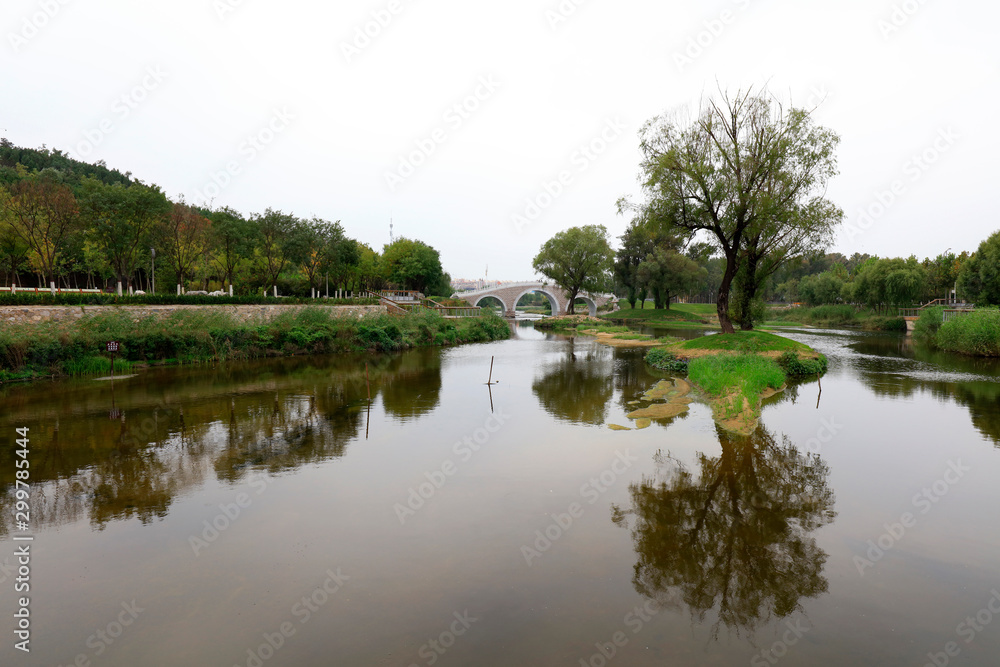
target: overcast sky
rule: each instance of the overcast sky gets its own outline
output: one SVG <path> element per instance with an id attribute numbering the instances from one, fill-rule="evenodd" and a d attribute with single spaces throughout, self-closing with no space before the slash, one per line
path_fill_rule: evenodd
<path id="1" fill-rule="evenodd" d="M 995 200 L 1000 133 L 987 129 L 1000 107 L 1000 10 L 994 2 L 897 0 L 664 2 L 647 0 L 508 0 L 488 3 L 465 0 L 347 0 L 330 4 L 297 0 L 4 0 L 0 54 L 0 135 L 21 146 L 61 148 L 86 161 L 100 161 L 159 186 L 172 198 L 252 213 L 270 208 L 342 222 L 348 234 L 380 250 L 388 240 L 390 215 L 397 233 L 435 246 L 452 277 L 505 279 L 532 279 L 531 259 L 545 239 L 568 227 L 603 223 L 616 238 L 629 222 L 615 213 L 619 196 L 637 196 L 638 130 L 653 115 L 694 106 L 702 95 L 766 84 L 775 95 L 815 110 L 816 121 L 840 134 L 839 171 L 827 194 L 847 215 L 835 251 L 921 257 L 973 249 L 1000 226 Z"/>

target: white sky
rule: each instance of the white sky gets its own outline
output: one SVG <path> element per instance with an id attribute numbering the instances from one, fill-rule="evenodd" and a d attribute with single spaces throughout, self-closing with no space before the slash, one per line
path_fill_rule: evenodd
<path id="1" fill-rule="evenodd" d="M 1000 226 L 994 201 L 1000 134 L 986 129 L 1000 107 L 1000 7 L 975 0 L 841 0 L 834 2 L 735 0 L 699 3 L 640 0 L 508 0 L 488 3 L 465 0 L 348 0 L 329 4 L 299 0 L 5 0 L 0 21 L 0 134 L 21 146 L 60 148 L 89 161 L 102 160 L 191 203 L 214 194 L 214 203 L 249 213 L 271 208 L 341 221 L 348 233 L 381 251 L 392 215 L 397 233 L 434 245 L 453 277 L 498 279 L 531 279 L 531 259 L 546 238 L 573 225 L 604 224 L 616 238 L 629 222 L 616 214 L 616 199 L 637 194 L 638 129 L 651 116 L 696 103 L 701 94 L 767 83 L 773 93 L 802 105 L 819 103 L 816 120 L 840 134 L 839 174 L 828 194 L 847 214 L 847 226 L 833 250 L 900 256 L 971 250 Z M 434 150 L 402 182 L 386 182 L 419 143 Z M 375 13 L 385 23 L 362 49 L 345 53 Z M 516 225 L 513 218 L 540 196 L 542 206 L 530 224 Z M 696 39 L 707 45 L 687 63 L 678 64 L 678 55 Z M 544 186 L 566 171 L 561 193 L 547 202 Z M 452 108 L 468 98 L 470 109 L 461 115 Z M 930 165 L 912 161 L 926 152 Z M 594 141 L 594 154 L 579 152 Z"/>

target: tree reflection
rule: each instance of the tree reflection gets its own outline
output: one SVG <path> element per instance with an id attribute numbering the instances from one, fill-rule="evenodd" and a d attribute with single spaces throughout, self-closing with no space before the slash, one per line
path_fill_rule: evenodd
<path id="1" fill-rule="evenodd" d="M 810 533 L 833 520 L 834 497 L 827 485 L 828 467 L 817 455 L 801 455 L 787 439 L 780 443 L 761 426 L 750 437 L 738 436 L 717 429 L 722 451 L 717 458 L 699 454 L 696 475 L 675 459 L 657 454 L 658 474 L 630 486 L 631 509 L 612 508 L 616 524 L 630 527 L 638 556 L 632 582 L 639 593 L 662 602 L 681 597 L 700 623 L 713 609 L 717 617 L 712 636 L 724 625 L 737 633 L 752 630 L 772 617 L 785 617 L 800 607 L 800 600 L 826 592 L 828 584 L 822 573 L 827 554 L 819 548 Z"/>
<path id="2" fill-rule="evenodd" d="M 588 344 L 583 352 L 577 352 L 575 342 L 570 339 L 567 353 L 556 362 L 544 364 L 541 369 L 541 375 L 533 381 L 532 390 L 546 411 L 558 419 L 571 422 L 600 425 L 604 423 L 614 388 L 614 375 L 611 368 L 611 356 L 609 350 Z"/>
<path id="3" fill-rule="evenodd" d="M 203 484 L 212 475 L 228 483 L 237 483 L 253 469 L 276 473 L 343 456 L 363 430 L 369 384 L 373 400 L 380 397 L 389 418 L 411 418 L 429 413 L 438 404 L 441 385 L 439 350 L 352 358 L 346 355 L 321 360 L 285 359 L 204 370 L 186 368 L 150 372 L 149 381 L 116 387 L 115 411 L 111 412 L 110 386 L 68 382 L 58 392 L 30 386 L 0 422 L 30 427 L 32 449 L 31 490 L 32 523 L 41 527 L 88 520 L 96 529 L 103 529 L 109 522 L 137 518 L 144 524 L 166 516 L 176 495 Z M 4 509 L 0 536 L 12 531 L 15 467 L 0 466 L 0 509 Z"/>

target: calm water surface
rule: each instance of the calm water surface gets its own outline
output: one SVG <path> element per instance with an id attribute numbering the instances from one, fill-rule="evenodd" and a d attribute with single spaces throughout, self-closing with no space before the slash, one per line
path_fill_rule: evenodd
<path id="1" fill-rule="evenodd" d="M 732 437 L 716 429 L 707 406 L 695 402 L 687 414 L 642 430 L 614 431 L 642 393 L 662 376 L 644 367 L 640 352 L 601 347 L 589 339 L 553 337 L 520 325 L 511 341 L 392 355 L 299 359 L 150 371 L 117 383 L 76 380 L 0 388 L 0 513 L 0 665 L 400 665 L 928 665 L 996 665 L 1000 660 L 1000 368 L 996 363 L 922 352 L 900 337 L 841 331 L 790 330 L 789 335 L 827 353 L 831 370 L 821 381 L 792 386 L 765 406 L 761 427 L 750 437 Z M 15 649 L 14 428 L 31 428 L 31 654 Z M 492 356 L 495 386 L 486 386 Z"/>

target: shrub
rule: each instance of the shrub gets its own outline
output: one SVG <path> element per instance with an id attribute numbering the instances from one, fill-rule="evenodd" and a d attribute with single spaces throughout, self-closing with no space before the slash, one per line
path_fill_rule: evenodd
<path id="1" fill-rule="evenodd" d="M 688 368 L 688 362 L 678 358 L 671 352 L 665 348 L 652 348 L 647 353 L 645 357 L 646 363 L 657 369 L 670 372 L 687 372 Z"/>
<path id="2" fill-rule="evenodd" d="M 943 322 L 943 307 L 931 307 L 922 310 L 918 320 L 915 323 L 913 334 L 914 338 L 923 341 L 932 341 Z"/>
<path id="3" fill-rule="evenodd" d="M 820 355 L 817 359 L 801 358 L 793 352 L 789 351 L 783 354 L 778 360 L 778 364 L 789 377 L 797 377 L 810 376 L 824 373 L 827 369 L 827 359 L 824 355 Z"/>
<path id="4" fill-rule="evenodd" d="M 941 325 L 934 339 L 937 346 L 944 350 L 979 356 L 1000 356 L 1000 311 L 993 309 L 978 309 L 968 314 L 957 316 Z"/>

